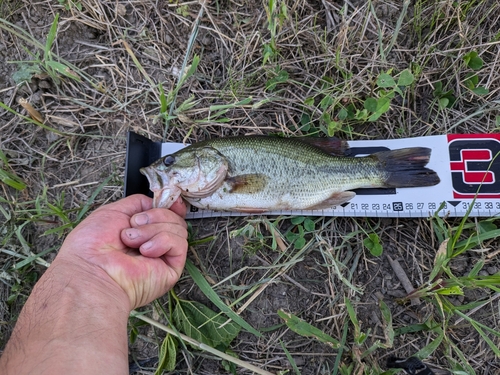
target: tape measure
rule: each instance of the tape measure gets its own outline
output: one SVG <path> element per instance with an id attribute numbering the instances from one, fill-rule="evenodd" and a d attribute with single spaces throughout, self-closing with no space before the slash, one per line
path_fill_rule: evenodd
<path id="1" fill-rule="evenodd" d="M 373 140 L 349 141 L 350 152 L 356 155 L 367 154 L 385 149 L 394 149 L 410 147 L 427 147 L 432 149 L 431 157 L 427 167 L 435 171 L 442 181 L 433 187 L 389 189 L 355 189 L 357 195 L 349 202 L 325 210 L 273 211 L 265 214 L 270 215 L 338 216 L 348 217 L 413 218 L 429 217 L 436 214 L 440 216 L 464 217 L 470 209 L 469 216 L 482 217 L 490 217 L 500 215 L 500 134 L 453 134 L 445 135 L 408 138 L 393 140 Z M 192 207 L 186 218 L 220 217 L 225 216 L 247 216 L 248 214 L 202 210 Z M 160 152 L 154 159 L 175 152 L 185 146 L 177 143 L 163 143 Z"/>

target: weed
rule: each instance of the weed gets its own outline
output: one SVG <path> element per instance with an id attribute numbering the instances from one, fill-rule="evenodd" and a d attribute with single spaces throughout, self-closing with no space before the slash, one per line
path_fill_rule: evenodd
<path id="1" fill-rule="evenodd" d="M 263 60 L 262 64 L 265 65 L 269 61 L 275 62 L 279 54 L 276 38 L 279 31 L 283 25 L 284 21 L 288 18 L 287 5 L 285 1 L 275 0 L 269 0 L 265 7 L 266 14 L 268 23 L 267 27 L 270 33 L 270 38 L 269 42 L 263 44 Z"/>
<path id="2" fill-rule="evenodd" d="M 284 320 L 286 324 L 291 330 L 300 335 L 304 337 L 311 337 L 321 342 L 326 344 L 335 349 L 340 348 L 340 342 L 334 338 L 329 335 L 325 334 L 324 332 L 310 324 L 300 319 L 296 316 L 290 313 L 286 313 L 286 312 L 282 310 L 278 310 L 278 315 Z"/>
<path id="3" fill-rule="evenodd" d="M 483 66 L 483 61 L 478 55 L 477 51 L 471 51 L 464 56 L 463 59 L 466 66 L 474 71 L 474 72 L 468 72 L 465 79 L 464 84 L 467 88 L 471 90 L 475 94 L 480 96 L 482 95 L 486 95 L 490 92 L 488 89 L 482 86 L 478 86 L 479 78 L 475 72 L 481 70 Z"/>
<path id="4" fill-rule="evenodd" d="M 373 256 L 379 256 L 383 253 L 383 248 L 380 242 L 380 240 L 379 236 L 375 233 L 369 233 L 367 239 L 366 237 L 363 243 Z"/>
<path id="5" fill-rule="evenodd" d="M 67 77 L 79 82 L 82 81 L 78 74 L 65 64 L 56 60 L 54 55 L 51 50 L 57 34 L 59 15 L 57 13 L 47 36 L 43 52 L 43 57 L 41 57 L 39 52 L 31 53 L 33 60 L 31 61 L 18 62 L 19 66 L 19 70 L 14 75 L 13 79 L 17 82 L 29 81 L 34 74 L 40 74 L 43 72 L 49 75 L 53 82 L 58 86 L 61 82 L 61 77 Z"/>
<path id="6" fill-rule="evenodd" d="M 450 297 L 463 295 L 465 289 L 490 289 L 494 292 L 499 293 L 500 275 L 481 276 L 479 273 L 485 265 L 484 260 L 479 260 L 466 276 L 455 276 L 450 266 L 453 259 L 477 246 L 481 246 L 482 242 L 499 236 L 500 232 L 491 220 L 483 220 L 476 225 L 467 223 L 467 215 L 463 218 L 457 227 L 449 227 L 442 218 L 436 215 L 431 218 L 437 236 L 441 241 L 441 246 L 435 257 L 434 266 L 430 273 L 428 282 L 411 293 L 408 298 L 420 297 L 429 299 L 439 311 L 439 317 L 446 331 L 451 323 L 451 318 L 456 315 L 460 319 L 456 321 L 465 319 L 480 335 L 496 355 L 500 355 L 497 345 L 489 338 L 485 332 L 496 337 L 500 337 L 500 331 L 487 327 L 477 321 L 468 314 L 464 314 L 463 311 L 470 310 L 481 307 L 488 303 L 492 299 L 481 300 L 471 304 L 461 306 L 451 303 Z M 446 340 L 445 345 L 461 359 L 463 368 L 470 372 L 470 366 L 459 348 Z M 463 240 L 459 240 L 468 230 L 472 231 Z M 470 206 L 469 213 L 473 206 L 474 201 Z M 459 365 L 451 363 L 455 368 Z"/>
<path id="7" fill-rule="evenodd" d="M 296 216 L 298 217 L 291 218 L 290 221 L 294 226 L 289 229 L 285 234 L 285 238 L 291 243 L 292 243 L 295 249 L 301 249 L 305 246 L 306 242 L 306 235 L 314 232 L 316 227 L 316 223 L 311 218 L 300 216 Z"/>
<path id="8" fill-rule="evenodd" d="M 353 133 L 352 124 L 356 123 L 373 122 L 377 121 L 381 116 L 389 111 L 391 107 L 391 101 L 395 98 L 396 94 L 402 97 L 406 96 L 405 91 L 413 84 L 415 79 L 412 73 L 409 69 L 405 69 L 395 76 L 392 75 L 392 68 L 386 72 L 379 75 L 376 80 L 375 84 L 376 88 L 372 96 L 367 97 L 363 101 L 336 95 L 339 91 L 334 85 L 331 79 L 324 77 L 322 89 L 317 96 L 321 98 L 319 102 L 318 108 L 321 113 L 319 129 L 330 138 L 339 132 L 345 132 L 351 137 Z M 311 131 L 311 116 L 305 111 L 302 116 L 301 123 L 305 131 Z M 303 103 L 306 108 L 313 106 L 315 102 L 315 97 L 307 97 Z M 313 127 L 312 131 L 316 133 L 316 128 Z"/>
<path id="9" fill-rule="evenodd" d="M 0 148 L 0 160 L 2 164 L 0 164 L 0 181 L 13 188 L 17 190 L 22 190 L 26 188 L 26 183 L 20 178 L 12 171 L 9 171 L 9 165 L 7 157 Z"/>
<path id="10" fill-rule="evenodd" d="M 443 88 L 443 83 L 439 81 L 434 84 L 434 89 L 433 93 L 434 97 L 438 100 L 438 105 L 440 110 L 442 110 L 446 108 L 452 108 L 457 100 L 453 93 L 453 91 L 451 90 L 444 91 Z"/>

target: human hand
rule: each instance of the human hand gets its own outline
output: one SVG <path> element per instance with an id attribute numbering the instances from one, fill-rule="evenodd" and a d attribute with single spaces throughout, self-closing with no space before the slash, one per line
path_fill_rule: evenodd
<path id="1" fill-rule="evenodd" d="M 75 277 L 83 278 L 82 282 L 88 283 L 91 287 L 95 285 L 101 292 L 104 285 L 115 293 L 120 293 L 113 289 L 113 283 L 120 287 L 128 297 L 130 310 L 146 304 L 161 296 L 171 289 L 178 280 L 183 270 L 187 252 L 187 226 L 183 218 L 186 213 L 186 206 L 180 198 L 170 209 L 152 208 L 152 199 L 142 195 L 134 195 L 101 207 L 92 213 L 75 228 L 66 238 L 54 263 L 69 262 L 80 274 Z"/>

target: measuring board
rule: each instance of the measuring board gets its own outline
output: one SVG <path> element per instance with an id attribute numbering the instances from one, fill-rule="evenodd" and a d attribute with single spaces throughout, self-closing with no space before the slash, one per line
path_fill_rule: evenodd
<path id="1" fill-rule="evenodd" d="M 408 218 L 429 217 L 436 213 L 440 216 L 463 217 L 471 206 L 470 216 L 492 217 L 500 215 L 500 155 L 500 134 L 452 134 L 446 135 L 419 137 L 394 140 L 369 140 L 349 141 L 348 156 L 361 156 L 384 150 L 412 147 L 427 147 L 433 149 L 427 167 L 435 171 L 441 180 L 439 184 L 430 187 L 387 189 L 354 189 L 357 195 L 347 203 L 322 210 L 272 211 L 264 214 L 269 215 L 339 216 L 354 217 L 393 217 Z M 131 132 L 129 136 L 127 148 L 127 160 L 125 184 L 125 195 L 140 193 L 151 195 L 146 178 L 139 173 L 139 168 L 147 166 L 162 156 L 171 154 L 186 146 L 178 143 L 163 143 L 155 142 Z M 192 207 L 186 218 L 194 218 L 232 216 L 248 216 L 248 214 L 233 212 L 216 212 Z"/>

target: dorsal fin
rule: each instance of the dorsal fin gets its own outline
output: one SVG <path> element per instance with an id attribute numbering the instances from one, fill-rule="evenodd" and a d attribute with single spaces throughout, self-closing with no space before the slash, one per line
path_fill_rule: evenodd
<path id="1" fill-rule="evenodd" d="M 296 137 L 300 141 L 312 145 L 320 149 L 329 154 L 338 155 L 343 156 L 349 148 L 347 141 L 340 139 L 336 137 L 323 138 L 319 137 Z"/>

